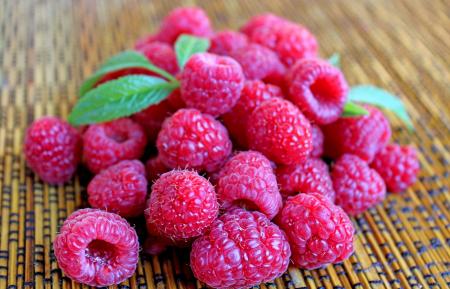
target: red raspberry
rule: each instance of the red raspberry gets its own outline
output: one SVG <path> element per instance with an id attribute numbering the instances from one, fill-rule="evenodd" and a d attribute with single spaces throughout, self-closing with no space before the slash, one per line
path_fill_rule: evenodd
<path id="1" fill-rule="evenodd" d="M 142 214 L 145 208 L 145 204 L 147 192 L 147 182 L 144 167 L 142 163 L 136 160 L 125 160 L 107 168 L 99 173 L 92 179 L 87 188 L 89 204 L 94 208 L 103 209 L 120 215 L 123 217 L 136 217 Z"/>
<path id="2" fill-rule="evenodd" d="M 299 194 L 294 197 L 289 198 L 286 202 L 280 214 L 277 218 L 279 225 L 286 233 L 292 251 L 292 255 L 291 259 L 295 266 L 305 269 L 316 269 L 331 263 L 337 263 L 341 262 L 350 256 L 353 252 L 354 229 L 351 221 L 345 212 L 340 207 L 333 204 L 329 199 L 324 196 L 316 194 Z"/>
<path id="3" fill-rule="evenodd" d="M 211 40 L 211 46 L 209 52 L 216 54 L 225 56 L 229 56 L 237 50 L 248 45 L 248 40 L 246 35 L 235 31 L 227 30 L 219 32 L 214 35 Z"/>
<path id="4" fill-rule="evenodd" d="M 420 167 L 416 150 L 410 146 L 401 146 L 397 144 L 390 144 L 377 153 L 371 165 L 380 175 L 385 182 L 388 190 L 394 193 L 403 191 L 405 190 L 416 181 L 417 175 L 419 173 Z"/>
<path id="5" fill-rule="evenodd" d="M 250 148 L 261 152 L 272 161 L 282 164 L 292 164 L 299 163 L 306 159 L 312 150 L 311 129 L 310 123 L 294 105 L 288 101 L 278 98 L 272 98 L 265 101 L 252 112 L 247 123 L 247 136 Z"/>
<path id="6" fill-rule="evenodd" d="M 244 76 L 240 65 L 233 59 L 229 57 L 216 55 L 208 53 L 199 53 L 193 55 L 186 64 L 181 75 L 181 95 L 187 106 L 198 109 L 204 113 L 208 113 L 214 116 L 218 116 L 227 112 L 235 105 L 239 98 L 244 82 Z"/>
<path id="7" fill-rule="evenodd" d="M 386 146 L 389 141 L 391 134 L 390 126 L 388 121 L 381 111 L 373 107 L 366 105 L 362 105 L 369 111 L 369 115 L 354 117 L 341 117 L 335 122 L 321 128 L 325 136 L 325 155 L 333 158 L 337 158 L 343 154 L 347 153 L 354 154 L 366 161 L 371 162 L 376 153 Z"/>
<path id="8" fill-rule="evenodd" d="M 263 14 L 257 15 L 253 17 L 242 27 L 241 27 L 240 31 L 250 37 L 257 31 L 262 28 L 269 27 L 277 26 L 278 25 L 282 25 L 285 23 L 289 22 L 288 20 L 275 15 L 270 13 L 267 13 Z"/>
<path id="9" fill-rule="evenodd" d="M 192 168 L 198 170 L 204 170 L 211 172 L 218 170 L 227 159 L 231 152 L 232 145 L 225 127 L 218 121 L 209 115 L 203 114 L 197 110 L 193 109 L 181 109 L 165 121 L 157 139 L 157 146 L 161 159 L 166 166 L 170 168 Z"/>
<path id="10" fill-rule="evenodd" d="M 91 125 L 84 134 L 83 139 L 83 161 L 91 172 L 96 173 L 123 160 L 137 159 L 141 157 L 144 151 L 146 144 L 146 139 L 144 131 L 140 125 L 127 118 L 124 118 L 105 123 Z"/>
<path id="11" fill-rule="evenodd" d="M 171 170 L 165 165 L 164 164 L 159 156 L 155 157 L 151 158 L 147 161 L 145 166 L 146 168 L 147 180 L 148 178 L 149 183 L 151 183 L 157 180 L 160 176 L 162 174 Z"/>
<path id="12" fill-rule="evenodd" d="M 249 116 L 253 111 L 257 107 L 264 101 L 273 97 L 283 97 L 282 90 L 278 87 L 273 85 L 262 83 L 264 82 L 256 80 L 254 81 L 246 81 L 240 97 L 238 101 L 231 111 L 223 115 L 222 118 L 226 127 L 236 143 L 240 146 L 244 148 L 248 147 L 246 132 L 247 122 Z"/>
<path id="13" fill-rule="evenodd" d="M 150 62 L 156 66 L 168 72 L 173 75 L 177 74 L 179 70 L 175 53 L 173 48 L 169 44 L 161 42 L 155 41 L 154 42 L 148 43 L 139 47 L 137 51 L 145 55 Z"/>
<path id="14" fill-rule="evenodd" d="M 333 166 L 331 176 L 333 182 L 333 186 L 336 194 L 336 204 L 343 208 L 345 212 L 352 216 L 360 214 L 384 200 L 386 193 L 386 187 L 384 181 L 376 171 L 370 168 L 368 164 L 356 155 L 346 154 L 339 158 Z"/>
<path id="15" fill-rule="evenodd" d="M 53 243 L 54 253 L 60 267 L 66 275 L 75 281 L 92 286 L 100 287 L 121 283 L 133 275 L 137 265 L 139 254 L 139 245 L 137 235 L 135 231 L 126 221 L 116 214 L 94 209 L 86 209 L 77 211 L 73 214 L 65 221 Z"/>
<path id="16" fill-rule="evenodd" d="M 158 255 L 165 251 L 172 243 L 171 242 L 157 236 L 150 236 L 152 235 L 148 236 L 147 237 L 144 242 L 143 249 L 144 252 L 149 255 Z"/>
<path id="17" fill-rule="evenodd" d="M 185 108 L 186 106 L 181 96 L 181 94 L 180 89 L 176 89 L 167 97 L 167 101 L 171 107 L 173 112 L 174 112 L 182 108 Z"/>
<path id="18" fill-rule="evenodd" d="M 51 184 L 60 184 L 69 181 L 74 174 L 79 163 L 81 155 L 81 148 L 82 142 L 78 132 L 66 122 L 55 117 L 43 117 L 33 122 L 26 132 L 24 143 L 24 150 L 27 163 L 30 168 L 44 181 Z"/>
<path id="19" fill-rule="evenodd" d="M 292 102 L 297 105 L 307 118 L 316 123 L 321 125 L 328 124 L 337 120 L 342 113 L 347 96 L 348 90 L 348 85 L 341 71 L 326 61 L 318 59 L 311 58 L 307 59 L 302 59 L 298 61 L 291 67 L 286 76 L 286 82 L 289 92 L 289 96 Z"/>
<path id="20" fill-rule="evenodd" d="M 291 196 L 298 193 L 315 193 L 326 196 L 334 203 L 335 193 L 333 189 L 333 185 L 330 177 L 327 164 L 320 159 L 316 158 L 310 158 L 300 164 L 285 166 L 279 166 L 276 170 L 277 179 L 282 195 L 285 197 Z"/>
<path id="21" fill-rule="evenodd" d="M 288 268 L 291 251 L 284 232 L 279 227 L 268 220 L 261 212 L 250 212 L 237 208 L 226 213 L 214 222 L 209 232 L 196 240 L 193 244 L 190 259 L 191 267 L 195 277 L 209 286 L 218 289 L 227 288 L 231 289 L 248 288 L 270 281 L 282 275 Z"/>
<path id="22" fill-rule="evenodd" d="M 311 125 L 312 139 L 312 141 L 313 149 L 311 153 L 311 157 L 313 157 L 317 158 L 322 156 L 324 148 L 324 135 L 322 131 L 319 126 L 315 125 Z"/>
<path id="23" fill-rule="evenodd" d="M 269 160 L 260 153 L 252 151 L 247 151 L 239 153 L 228 160 L 220 172 L 217 188 L 217 196 L 222 207 L 226 209 L 237 206 L 243 206 L 248 209 L 262 212 L 270 219 L 274 218 L 282 206 L 282 201 L 280 193 L 278 189 L 277 181 Z"/>
<path id="24" fill-rule="evenodd" d="M 145 212 L 148 230 L 151 235 L 161 236 L 177 243 L 188 243 L 205 232 L 217 217 L 219 209 L 214 188 L 208 180 L 193 171 L 181 170 L 174 170 L 164 174 L 152 185 L 152 190 L 148 204 L 148 208 Z"/>

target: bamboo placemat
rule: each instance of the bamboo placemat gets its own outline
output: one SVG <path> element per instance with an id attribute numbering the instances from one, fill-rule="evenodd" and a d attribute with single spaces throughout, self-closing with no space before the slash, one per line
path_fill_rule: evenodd
<path id="1" fill-rule="evenodd" d="M 393 139 L 403 144 L 412 143 L 419 149 L 422 168 L 418 182 L 402 195 L 390 195 L 384 203 L 354 219 L 357 230 L 356 253 L 344 263 L 313 271 L 304 271 L 293 268 L 273 283 L 263 284 L 262 288 L 450 288 L 450 233 L 449 229 L 450 207 L 449 185 L 450 165 L 450 96 L 450 5 L 448 1 L 388 1 L 197 1 L 95 1 L 91 0 L 55 1 L 2 0 L 0 4 L 0 200 L 0 288 L 88 288 L 73 282 L 62 274 L 53 255 L 51 244 L 59 226 L 68 214 L 85 204 L 85 180 L 81 175 L 65 186 L 49 186 L 39 181 L 25 165 L 22 149 L 24 130 L 33 119 L 49 114 L 66 117 L 77 98 L 78 85 L 106 58 L 132 45 L 137 38 L 150 32 L 171 8 L 184 4 L 198 4 L 207 10 L 216 28 L 238 27 L 250 16 L 267 10 L 305 24 L 318 37 L 323 57 L 338 51 L 342 55 L 344 71 L 350 84 L 373 83 L 394 92 L 403 99 L 414 121 L 416 133 L 409 132 L 392 114 Z M 205 286 L 194 280 L 189 270 L 187 253 L 181 250 L 173 250 L 158 257 L 141 257 L 136 275 L 117 288 L 198 288 Z"/>

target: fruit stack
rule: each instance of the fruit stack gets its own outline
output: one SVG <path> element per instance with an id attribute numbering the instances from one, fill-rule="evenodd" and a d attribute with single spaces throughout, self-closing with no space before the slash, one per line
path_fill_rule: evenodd
<path id="1" fill-rule="evenodd" d="M 105 286 L 122 282 L 135 272 L 140 246 L 149 254 L 158 254 L 169 246 L 190 247 L 190 264 L 195 277 L 213 288 L 248 288 L 281 276 L 290 264 L 305 269 L 313 269 L 344 261 L 353 253 L 354 228 L 350 216 L 358 215 L 383 201 L 387 192 L 401 192 L 414 183 L 420 167 L 413 147 L 389 143 L 391 135 L 390 124 L 378 106 L 383 106 L 383 98 L 399 102 L 388 93 L 370 86 L 350 88 L 336 61 L 319 58 L 316 37 L 304 27 L 272 14 L 256 15 L 237 31 L 214 32 L 206 13 L 198 8 L 179 8 L 172 11 L 163 21 L 157 33 L 138 41 L 133 51 L 126 51 L 110 59 L 82 85 L 79 99 L 67 122 L 54 117 L 37 119 L 27 130 L 24 149 L 28 166 L 45 182 L 58 185 L 71 180 L 80 163 L 94 175 L 87 187 L 89 208 L 78 210 L 66 219 L 54 241 L 54 253 L 61 269 L 73 280 L 93 286 Z M 126 219 L 143 216 L 147 223 L 147 240 L 140 245 L 136 232 Z"/>

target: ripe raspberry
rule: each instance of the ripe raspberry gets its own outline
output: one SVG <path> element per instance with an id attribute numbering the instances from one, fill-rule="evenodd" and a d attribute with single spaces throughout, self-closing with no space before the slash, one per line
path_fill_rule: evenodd
<path id="1" fill-rule="evenodd" d="M 33 122 L 26 132 L 24 143 L 24 150 L 27 163 L 30 168 L 44 181 L 51 184 L 60 184 L 66 182 L 71 179 L 78 165 L 81 155 L 81 148 L 82 142 L 78 132 L 66 122 L 55 117 L 43 117 Z"/>
<path id="2" fill-rule="evenodd" d="M 147 35 L 139 39 L 135 42 L 135 47 L 134 45 L 135 50 L 138 50 L 150 43 L 158 41 L 158 37 L 160 37 L 156 34 L 149 34 L 151 35 Z"/>
<path id="3" fill-rule="evenodd" d="M 214 188 L 207 180 L 193 171 L 181 170 L 174 170 L 164 174 L 152 185 L 152 191 L 148 204 L 148 208 L 145 212 L 148 230 L 150 234 L 169 239 L 177 243 L 188 243 L 205 232 L 217 217 L 218 213 L 218 205 Z"/>
<path id="4" fill-rule="evenodd" d="M 326 61 L 318 59 L 311 58 L 307 59 L 302 59 L 298 61 L 291 67 L 286 76 L 286 82 L 288 87 L 290 100 L 297 105 L 309 120 L 321 125 L 328 124 L 337 120 L 342 113 L 347 96 L 348 90 L 348 85 L 341 71 Z"/>
<path id="5" fill-rule="evenodd" d="M 264 101 L 273 97 L 283 97 L 282 90 L 278 87 L 273 85 L 262 83 L 264 82 L 256 80 L 254 81 L 246 81 L 240 97 L 238 101 L 231 111 L 222 116 L 223 121 L 234 141 L 243 148 L 247 148 L 248 146 L 246 131 L 248 118 L 255 108 L 259 106 Z"/>
<path id="6" fill-rule="evenodd" d="M 172 243 L 171 242 L 157 236 L 150 236 L 152 235 L 148 236 L 147 237 L 144 242 L 143 249 L 144 252 L 149 255 L 158 255 L 165 251 Z"/>
<path id="7" fill-rule="evenodd" d="M 235 31 L 227 30 L 219 32 L 214 35 L 211 40 L 211 46 L 209 52 L 216 54 L 225 56 L 229 56 L 237 50 L 248 45 L 248 40 L 246 35 Z"/>
<path id="8" fill-rule="evenodd" d="M 209 286 L 218 289 L 226 288 L 235 289 L 252 287 L 261 283 L 270 281 L 282 275 L 288 268 L 291 251 L 284 232 L 266 218 L 261 212 L 250 212 L 237 208 L 226 213 L 214 222 L 209 232 L 196 240 L 193 244 L 190 259 L 191 267 L 195 277 Z"/>
<path id="9" fill-rule="evenodd" d="M 320 159 L 316 158 L 310 158 L 300 164 L 285 166 L 279 166 L 276 170 L 277 180 L 283 197 L 287 197 L 299 193 L 306 193 L 308 194 L 315 193 L 326 196 L 334 203 L 335 193 L 333 189 L 333 185 L 330 177 L 327 164 Z"/>
<path id="10" fill-rule="evenodd" d="M 145 55 L 150 62 L 156 66 L 168 72 L 173 75 L 177 74 L 179 70 L 175 53 L 173 48 L 169 44 L 161 42 L 155 41 L 154 42 L 148 43 L 139 47 L 137 51 Z"/>
<path id="11" fill-rule="evenodd" d="M 84 209 L 76 212 L 70 216 L 64 223 L 54 241 L 53 246 L 55 255 L 59 265 L 66 275 L 75 281 L 92 286 L 100 287 L 121 283 L 133 275 L 137 266 L 139 250 L 139 245 L 137 235 L 135 231 L 126 221 L 116 214 L 94 209 Z"/>
<path id="12" fill-rule="evenodd" d="M 241 27 L 240 31 L 250 37 L 252 36 L 255 31 L 257 31 L 262 28 L 271 27 L 279 25 L 282 25 L 289 22 L 288 20 L 275 15 L 270 13 L 267 13 L 263 14 L 257 15 L 253 17 L 242 27 Z"/>
<path id="13" fill-rule="evenodd" d="M 118 214 L 123 217 L 136 217 L 142 214 L 145 208 L 145 204 L 147 193 L 147 182 L 144 167 L 142 163 L 136 160 L 125 160 L 107 168 L 99 173 L 92 179 L 87 188 L 89 204 L 94 208 L 103 209 Z"/>
<path id="14" fill-rule="evenodd" d="M 137 159 L 141 157 L 144 151 L 146 144 L 146 139 L 144 131 L 140 125 L 127 118 L 123 118 L 100 124 L 91 125 L 83 135 L 83 160 L 89 170 L 94 173 L 98 173 L 102 170 L 123 160 Z"/>
<path id="15" fill-rule="evenodd" d="M 278 189 L 277 181 L 269 160 L 260 153 L 252 151 L 247 151 L 239 153 L 228 160 L 220 172 L 217 188 L 217 196 L 222 207 L 226 209 L 237 206 L 243 206 L 248 209 L 262 212 L 270 219 L 274 218 L 282 206 L 282 201 L 280 193 Z"/>
<path id="16" fill-rule="evenodd" d="M 401 146 L 397 144 L 390 144 L 377 153 L 371 165 L 380 175 L 385 182 L 388 190 L 394 193 L 404 191 L 415 182 L 420 169 L 420 165 L 418 159 L 416 150 L 410 146 Z"/>
<path id="17" fill-rule="evenodd" d="M 354 117 L 341 117 L 334 123 L 321 127 L 325 137 L 325 155 L 333 158 L 337 158 L 343 154 L 347 153 L 354 154 L 366 161 L 371 162 L 376 153 L 386 146 L 389 141 L 391 134 L 390 126 L 388 121 L 381 111 L 373 107 L 366 105 L 362 105 L 369 111 L 369 115 Z"/>
<path id="18" fill-rule="evenodd" d="M 277 218 L 279 226 L 285 231 L 291 247 L 292 253 L 291 259 L 295 266 L 305 269 L 316 269 L 331 263 L 337 263 L 341 262 L 350 256 L 353 252 L 354 229 L 351 221 L 345 212 L 339 207 L 330 202 L 330 200 L 324 196 L 316 194 L 299 194 L 288 199 L 285 204 L 280 214 Z"/>
<path id="19" fill-rule="evenodd" d="M 218 170 L 227 159 L 231 152 L 232 145 L 225 127 L 218 121 L 209 115 L 203 114 L 197 110 L 193 109 L 181 109 L 165 121 L 157 139 L 157 146 L 161 159 L 166 166 L 170 168 L 189 168 L 211 172 Z"/>
<path id="20" fill-rule="evenodd" d="M 319 126 L 315 125 L 311 125 L 312 139 L 312 141 L 313 149 L 311 153 L 311 157 L 317 158 L 322 156 L 324 149 L 324 135 L 322 131 Z"/>
<path id="21" fill-rule="evenodd" d="M 343 208 L 345 212 L 352 216 L 360 214 L 384 200 L 386 193 L 386 187 L 384 182 L 378 173 L 373 169 L 371 169 L 367 163 L 355 155 L 345 154 L 339 158 L 333 166 L 331 176 L 333 182 L 333 186 L 336 193 L 336 204 Z"/>
<path id="22" fill-rule="evenodd" d="M 235 105 L 239 98 L 244 82 L 244 76 L 240 65 L 234 59 L 224 56 L 219 56 L 208 53 L 199 53 L 193 55 L 186 64 L 181 75 L 181 95 L 187 106 L 198 109 L 204 113 L 208 113 L 214 116 L 218 116 L 227 112 Z"/>
<path id="23" fill-rule="evenodd" d="M 312 150 L 311 129 L 310 123 L 294 105 L 288 101 L 278 98 L 272 98 L 265 101 L 252 112 L 247 123 L 247 136 L 250 148 L 261 152 L 272 161 L 282 164 L 292 164 L 299 163 L 306 159 Z"/>
<path id="24" fill-rule="evenodd" d="M 171 169 L 164 165 L 164 164 L 159 156 L 155 157 L 151 158 L 147 161 L 145 166 L 146 168 L 146 173 L 149 183 L 152 183 L 157 180 L 160 176 L 162 174 L 169 171 Z"/>

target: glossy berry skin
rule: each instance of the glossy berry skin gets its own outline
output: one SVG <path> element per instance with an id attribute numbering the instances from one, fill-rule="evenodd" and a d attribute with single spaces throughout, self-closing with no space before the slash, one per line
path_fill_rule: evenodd
<path id="1" fill-rule="evenodd" d="M 145 165 L 147 178 L 149 183 L 151 184 L 159 178 L 161 174 L 162 174 L 171 170 L 170 168 L 169 168 L 165 165 L 164 164 L 159 156 L 156 156 L 151 158 L 147 161 Z"/>
<path id="2" fill-rule="evenodd" d="M 159 236 L 171 240 L 175 243 L 183 244 L 188 243 L 205 232 L 217 217 L 219 209 L 214 188 L 209 181 L 194 171 L 182 170 L 175 170 L 162 174 L 160 178 L 153 184 L 152 191 L 145 214 L 148 230 L 151 235 Z"/>
<path id="3" fill-rule="evenodd" d="M 420 166 L 416 150 L 411 146 L 401 146 L 397 144 L 388 144 L 385 148 L 378 152 L 370 166 L 377 171 L 384 181 L 389 191 L 395 193 L 401 192 L 405 190 L 414 183 L 420 170 Z"/>
<path id="4" fill-rule="evenodd" d="M 191 267 L 195 277 L 209 286 L 214 288 L 225 289 L 249 288 L 264 282 L 270 281 L 282 275 L 288 267 L 291 253 L 290 248 L 283 231 L 268 220 L 264 214 L 257 212 L 251 212 L 238 208 L 223 215 L 212 224 L 210 231 L 193 243 L 190 258 Z"/>
<path id="5" fill-rule="evenodd" d="M 251 149 L 256 150 L 262 153 L 271 160 L 277 163 L 286 165 L 299 163 L 305 160 L 309 155 L 312 149 L 311 128 L 309 121 L 303 115 L 291 102 L 278 98 L 271 98 L 261 104 L 253 111 L 248 120 L 247 124 L 247 138 Z"/>
<path id="6" fill-rule="evenodd" d="M 237 154 L 228 160 L 220 172 L 217 187 L 217 194 L 221 208 L 228 209 L 232 207 L 241 206 L 249 210 L 256 210 L 262 212 L 270 219 L 274 218 L 283 205 L 276 178 L 269 160 L 260 153 L 253 151 L 245 151 Z"/>
<path id="7" fill-rule="evenodd" d="M 127 222 L 126 220 L 115 214 L 95 209 L 83 209 L 75 212 L 65 221 L 60 230 L 53 243 L 54 252 L 59 266 L 66 276 L 77 282 L 92 286 L 100 287 L 118 284 L 131 277 L 135 273 L 139 255 L 139 244 L 136 232 Z"/>
<path id="8" fill-rule="evenodd" d="M 123 217 L 127 218 L 132 217 L 136 217 L 142 214 L 145 208 L 147 192 L 147 182 L 144 165 L 139 160 L 124 160 L 102 171 L 92 179 L 87 188 L 89 204 L 94 208 L 101 209 L 118 214 Z"/>
<path id="9" fill-rule="evenodd" d="M 313 149 L 311 152 L 310 156 L 316 158 L 318 158 L 322 156 L 324 151 L 324 135 L 320 127 L 316 125 L 311 125 L 312 139 Z"/>
<path id="10" fill-rule="evenodd" d="M 156 66 L 168 72 L 173 75 L 177 74 L 179 69 L 175 53 L 173 47 L 166 43 L 157 41 L 154 41 L 141 46 L 136 50 L 146 56 L 149 61 Z"/>
<path id="11" fill-rule="evenodd" d="M 357 156 L 349 154 L 345 154 L 337 160 L 332 169 L 331 177 L 333 182 L 333 186 L 336 193 L 336 204 L 343 208 L 346 213 L 353 216 L 360 214 L 379 203 L 383 201 L 386 195 L 386 187 L 384 181 L 376 171 L 370 168 L 368 164 Z"/>
<path id="12" fill-rule="evenodd" d="M 290 69 L 285 77 L 289 92 L 289 99 L 296 105 L 297 105 L 304 114 L 310 121 L 320 125 L 328 124 L 334 122 L 341 116 L 348 92 L 348 85 L 341 71 L 326 61 L 314 58 L 299 59 Z"/>
<path id="13" fill-rule="evenodd" d="M 137 159 L 141 157 L 144 151 L 147 142 L 143 128 L 132 120 L 127 118 L 123 118 L 100 124 L 91 125 L 86 131 L 83 136 L 83 162 L 91 172 L 98 173 L 102 170 L 123 160 Z"/>
<path id="14" fill-rule="evenodd" d="M 199 53 L 193 55 L 187 62 L 181 75 L 180 86 L 181 84 L 181 95 L 187 106 L 191 108 L 195 108 L 216 117 L 229 111 L 235 105 L 238 100 L 244 84 L 244 76 L 241 66 L 234 59 L 224 56 L 219 56 L 208 53 Z"/>
<path id="15" fill-rule="evenodd" d="M 333 189 L 333 185 L 330 177 L 327 164 L 319 158 L 309 158 L 301 163 L 293 165 L 277 167 L 276 172 L 278 184 L 283 197 L 291 196 L 300 193 L 304 193 L 308 194 L 315 193 L 325 196 L 334 202 L 335 197 L 335 193 Z"/>
<path id="16" fill-rule="evenodd" d="M 195 109 L 181 109 L 165 121 L 157 140 L 157 146 L 160 157 L 163 163 L 170 168 L 191 168 L 197 170 L 212 172 L 218 170 L 227 159 L 231 152 L 232 145 L 225 127 L 218 121 L 209 115 L 203 114 Z"/>
<path id="17" fill-rule="evenodd" d="M 81 150 L 82 144 L 80 136 L 78 132 L 66 122 L 55 117 L 44 117 L 34 121 L 26 131 L 24 143 L 24 151 L 27 164 L 43 181 L 52 184 L 61 184 L 70 180 L 74 174 L 81 158 Z"/>
<path id="18" fill-rule="evenodd" d="M 339 207 L 330 202 L 330 200 L 324 196 L 316 194 L 299 194 L 288 199 L 285 204 L 279 216 L 277 216 L 277 223 L 286 233 L 292 252 L 291 260 L 297 267 L 310 270 L 322 267 L 332 263 L 338 263 L 343 261 L 349 257 L 353 252 L 354 229 L 351 221 L 345 212 Z"/>
<path id="19" fill-rule="evenodd" d="M 211 46 L 209 52 L 219 55 L 225 56 L 229 56 L 237 50 L 248 45 L 248 39 L 246 35 L 239 32 L 234 31 L 230 30 L 226 30 L 216 33 L 211 39 Z"/>
<path id="20" fill-rule="evenodd" d="M 380 110 L 371 106 L 363 105 L 369 112 L 369 115 L 354 117 L 342 117 L 333 123 L 322 127 L 322 131 L 325 136 L 325 155 L 333 158 L 337 158 L 345 153 L 354 154 L 366 161 L 371 162 L 377 152 L 386 146 L 391 136 L 391 131 L 389 122 Z"/>

